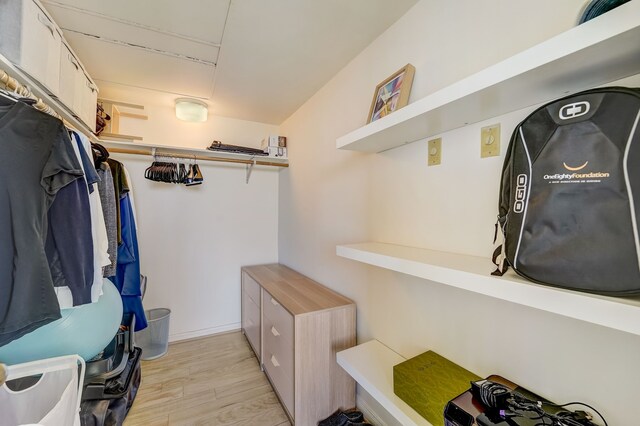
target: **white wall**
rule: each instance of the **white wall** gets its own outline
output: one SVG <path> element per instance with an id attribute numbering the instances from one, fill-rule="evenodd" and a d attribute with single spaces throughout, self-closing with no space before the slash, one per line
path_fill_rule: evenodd
<path id="1" fill-rule="evenodd" d="M 278 169 L 257 167 L 253 170 L 249 184 L 245 183 L 245 166 L 205 161 L 198 162 L 205 179 L 203 185 L 187 187 L 144 180 L 144 170 L 153 162 L 150 156 L 113 154 L 114 158 L 124 162 L 132 177 L 137 214 L 142 273 L 148 276 L 148 288 L 144 301 L 145 308 L 166 307 L 172 309 L 170 340 L 178 340 L 240 328 L 240 268 L 244 265 L 277 262 L 278 220 Z M 204 148 L 214 139 L 247 146 L 258 146 L 263 137 L 278 130 L 273 126 L 213 116 L 205 123 L 186 123 L 175 119 L 172 100 L 161 102 L 165 95 L 146 91 L 125 91 L 121 93 L 105 92 L 103 96 L 122 101 L 143 104 L 149 120 L 122 119 L 120 132 L 144 137 L 143 143 Z"/>
<path id="2" fill-rule="evenodd" d="M 503 153 L 514 126 L 531 108 L 443 134 L 443 160 L 440 166 L 426 168 L 426 142 L 419 142 L 379 154 L 363 154 L 335 149 L 336 138 L 364 124 L 375 85 L 407 62 L 417 67 L 410 102 L 572 27 L 585 1 L 581 0 L 531 2 L 507 0 L 440 2 L 422 0 L 348 65 L 281 126 L 281 133 L 288 137 L 291 168 L 280 175 L 279 261 L 354 299 L 358 306 L 358 337 L 361 342 L 376 338 L 408 358 L 430 348 L 480 375 L 500 374 L 555 401 L 581 400 L 601 408 L 611 425 L 626 425 L 639 415 L 637 384 L 640 380 L 640 337 L 521 306 L 339 258 L 335 254 L 335 245 L 366 241 L 378 241 L 478 255 L 489 257 L 496 213 L 500 170 L 504 156 L 481 160 L 479 154 L 480 126 L 501 122 Z M 359 392 L 359 404 L 368 403 L 364 392 Z"/>
<path id="3" fill-rule="evenodd" d="M 120 101 L 145 106 L 144 110 L 123 107 L 119 105 L 120 111 L 146 115 L 150 118 L 145 120 L 126 118 L 121 119 L 119 133 L 143 137 L 143 143 L 206 149 L 214 139 L 224 143 L 252 147 L 259 147 L 261 141 L 266 135 L 277 133 L 277 126 L 267 124 L 224 117 L 215 116 L 210 113 L 207 121 L 203 123 L 194 123 L 178 120 L 175 115 L 175 99 L 180 96 L 146 89 L 135 88 L 109 83 L 104 83 L 100 88 L 100 98 Z M 214 105 L 210 105 L 210 112 Z"/>

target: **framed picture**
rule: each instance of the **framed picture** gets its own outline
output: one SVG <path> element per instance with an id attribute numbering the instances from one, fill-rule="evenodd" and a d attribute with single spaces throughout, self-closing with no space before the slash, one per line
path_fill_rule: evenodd
<path id="1" fill-rule="evenodd" d="M 367 123 L 370 123 L 391 113 L 394 111 L 403 107 L 407 104 L 415 71 L 415 69 L 410 63 L 403 67 L 378 85 L 376 88 L 368 117 Z"/>

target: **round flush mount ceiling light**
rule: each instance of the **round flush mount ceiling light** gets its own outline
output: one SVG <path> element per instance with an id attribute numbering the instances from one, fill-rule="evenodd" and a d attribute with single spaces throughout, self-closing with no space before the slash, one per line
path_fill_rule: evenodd
<path id="1" fill-rule="evenodd" d="M 207 104 L 200 100 L 189 98 L 180 98 L 175 100 L 175 109 L 176 117 L 181 120 L 191 122 L 203 122 L 207 121 L 208 115 L 208 109 Z"/>

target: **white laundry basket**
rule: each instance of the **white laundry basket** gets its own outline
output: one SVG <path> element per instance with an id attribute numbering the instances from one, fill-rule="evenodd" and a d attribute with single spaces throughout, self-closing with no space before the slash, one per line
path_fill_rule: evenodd
<path id="1" fill-rule="evenodd" d="M 171 310 L 167 308 L 158 308 L 145 311 L 148 325 L 147 328 L 135 333 L 135 337 L 136 345 L 142 349 L 141 359 L 146 360 L 151 360 L 159 358 L 166 354 L 168 350 L 169 327 Z"/>
<path id="2" fill-rule="evenodd" d="M 33 377 L 32 384 L 21 386 L 17 389 L 14 382 L 10 387 L 5 383 L 0 386 L 0 426 L 8 426 L 28 424 L 47 426 L 71 425 L 80 426 L 79 415 L 79 409 L 84 378 L 85 363 L 83 359 L 76 355 L 72 355 L 35 361 L 6 367 L 2 366 L 5 371 L 7 381 L 11 381 Z"/>

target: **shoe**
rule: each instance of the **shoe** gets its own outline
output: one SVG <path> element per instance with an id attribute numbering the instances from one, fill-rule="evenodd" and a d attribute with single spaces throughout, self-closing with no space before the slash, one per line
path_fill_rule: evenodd
<path id="1" fill-rule="evenodd" d="M 347 419 L 347 425 L 358 424 L 356 425 L 364 424 L 364 418 L 363 413 L 356 409 L 352 409 L 344 411 L 340 414 Z"/>
<path id="2" fill-rule="evenodd" d="M 197 164 L 193 164 L 189 174 L 186 180 L 189 180 L 189 175 L 191 175 L 192 176 L 190 181 L 185 185 L 188 186 L 193 186 L 202 184 L 204 179 L 202 174 Z"/>
<path id="3" fill-rule="evenodd" d="M 190 165 L 186 176 L 183 182 L 185 184 L 188 186 L 193 183 L 194 176 L 193 165 Z"/>
<path id="4" fill-rule="evenodd" d="M 198 164 L 194 164 L 194 179 L 193 177 L 194 182 L 202 182 L 204 179 L 199 167 Z"/>
<path id="5" fill-rule="evenodd" d="M 364 423 L 364 418 L 363 414 L 359 411 L 355 409 L 352 409 L 344 411 L 339 410 L 335 412 L 329 417 L 319 422 L 317 426 L 337 426 L 366 425 L 369 423 Z"/>

